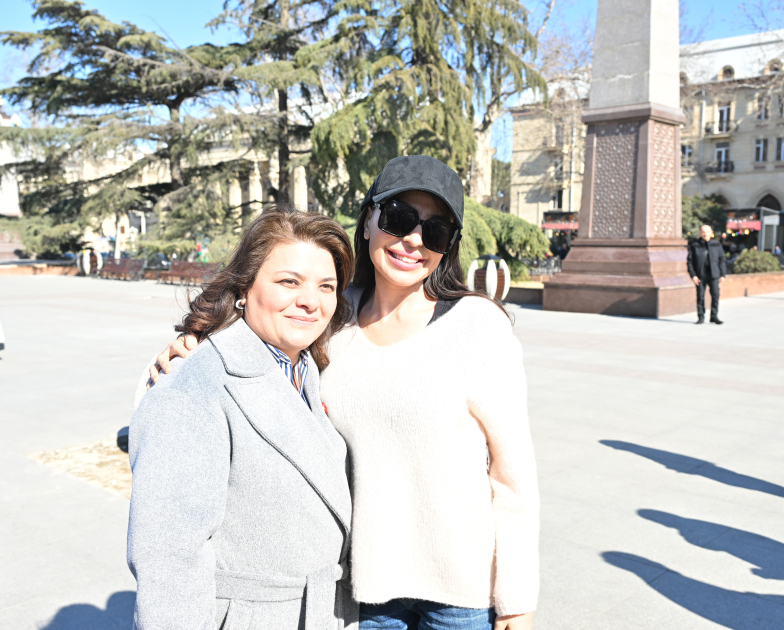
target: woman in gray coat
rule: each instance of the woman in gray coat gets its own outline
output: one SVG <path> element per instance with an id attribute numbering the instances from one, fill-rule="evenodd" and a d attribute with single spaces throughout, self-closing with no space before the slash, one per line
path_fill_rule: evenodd
<path id="1" fill-rule="evenodd" d="M 349 307 L 343 295 L 352 273 L 353 261 L 350 242 L 340 226 L 325 217 L 278 208 L 266 211 L 248 227 L 230 261 L 191 303 L 179 331 L 205 340 L 189 361 L 181 361 L 143 399 L 131 422 L 129 443 L 133 482 L 128 538 L 128 562 L 138 584 L 134 626 L 142 630 L 269 630 L 340 630 L 356 623 L 358 610 L 350 595 L 345 572 L 351 511 L 345 445 L 325 415 L 319 397 L 318 369 L 326 366 L 325 343 L 345 323 Z"/>

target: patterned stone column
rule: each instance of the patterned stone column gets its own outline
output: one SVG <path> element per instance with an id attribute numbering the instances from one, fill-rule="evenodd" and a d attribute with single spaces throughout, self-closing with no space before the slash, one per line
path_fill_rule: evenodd
<path id="1" fill-rule="evenodd" d="M 681 236 L 680 125 L 685 119 L 679 107 L 678 44 L 678 4 L 676 0 L 599 0 L 594 66 L 594 76 L 589 107 L 583 117 L 587 128 L 584 185 L 579 221 L 579 235 L 563 265 L 563 272 L 544 285 L 544 309 L 656 317 L 685 312 L 694 308 L 694 290 L 685 270 L 686 249 Z"/>

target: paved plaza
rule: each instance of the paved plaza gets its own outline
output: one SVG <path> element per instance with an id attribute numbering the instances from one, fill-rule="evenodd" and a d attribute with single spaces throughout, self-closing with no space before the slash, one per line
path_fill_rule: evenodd
<path id="1" fill-rule="evenodd" d="M 784 293 L 725 301 L 720 312 L 725 326 L 694 326 L 692 314 L 659 321 L 510 308 L 526 352 L 530 414 L 540 473 L 542 501 L 542 592 L 536 630 L 696 630 L 706 628 L 771 629 L 784 627 Z M 131 625 L 135 583 L 124 561 L 128 502 L 122 492 L 65 472 L 41 455 L 109 441 L 131 418 L 136 385 L 147 360 L 171 338 L 185 298 L 184 290 L 148 282 L 132 283 L 73 277 L 0 277 L 0 321 L 5 331 L 6 349 L 0 352 L 0 628 L 61 630 L 128 629 Z"/>

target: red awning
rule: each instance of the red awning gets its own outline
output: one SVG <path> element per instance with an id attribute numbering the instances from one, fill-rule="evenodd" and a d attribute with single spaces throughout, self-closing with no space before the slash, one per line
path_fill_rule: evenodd
<path id="1" fill-rule="evenodd" d="M 578 230 L 579 223 L 562 223 L 542 222 L 542 229 L 567 230 Z"/>
<path id="2" fill-rule="evenodd" d="M 754 231 L 761 231 L 761 223 L 759 220 L 753 221 L 728 221 L 726 227 L 727 230 L 744 230 L 746 229 Z"/>

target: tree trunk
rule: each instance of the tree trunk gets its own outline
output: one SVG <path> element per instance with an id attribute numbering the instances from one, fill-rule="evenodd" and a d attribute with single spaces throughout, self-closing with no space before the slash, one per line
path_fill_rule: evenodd
<path id="1" fill-rule="evenodd" d="M 281 203 L 290 203 L 290 193 L 289 189 L 290 179 L 289 167 L 290 157 L 288 117 L 288 96 L 286 88 L 278 90 L 278 103 L 279 125 L 280 129 L 278 151 L 278 170 L 279 176 L 277 201 Z M 280 26 L 285 32 L 289 27 L 289 0 L 280 0 Z M 288 37 L 284 36 L 280 41 L 279 59 L 287 59 L 287 49 Z"/>
<path id="2" fill-rule="evenodd" d="M 468 196 L 477 202 L 485 204 L 489 202 L 492 194 L 492 160 L 496 150 L 491 147 L 491 135 L 494 122 L 504 114 L 503 110 L 495 99 L 488 107 L 479 126 L 474 129 L 476 149 L 474 156 L 472 156 Z"/>
<path id="3" fill-rule="evenodd" d="M 176 190 L 180 188 L 184 185 L 184 179 L 182 167 L 183 156 L 180 143 L 181 135 L 178 130 L 174 136 L 170 137 L 168 144 L 171 181 L 171 186 L 172 190 Z M 179 129 L 179 104 L 169 106 L 170 114 L 170 119 Z"/>
<path id="4" fill-rule="evenodd" d="M 278 191 L 278 197 L 277 201 L 281 203 L 290 203 L 289 184 L 289 179 L 290 175 L 289 170 L 290 155 L 288 125 L 288 108 L 287 103 L 288 99 L 287 92 L 284 88 L 278 91 L 278 104 L 280 132 L 278 151 L 278 170 L 279 174 Z"/>
<path id="5" fill-rule="evenodd" d="M 116 212 L 115 217 L 115 240 L 114 257 L 116 261 L 121 259 L 120 230 L 121 214 Z"/>
<path id="6" fill-rule="evenodd" d="M 487 203 L 490 199 L 491 194 L 492 160 L 495 150 L 490 146 L 492 125 L 489 125 L 485 130 L 475 130 L 476 151 L 472 157 L 469 184 L 469 197 L 474 200 L 480 203 Z"/>

